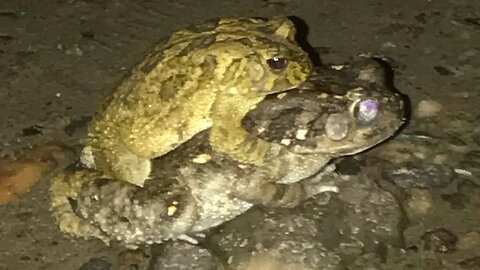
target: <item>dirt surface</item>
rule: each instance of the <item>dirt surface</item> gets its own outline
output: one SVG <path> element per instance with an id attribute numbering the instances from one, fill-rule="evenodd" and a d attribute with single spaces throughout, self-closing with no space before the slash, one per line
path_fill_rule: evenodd
<path id="1" fill-rule="evenodd" d="M 49 211 L 48 194 L 48 179 L 43 179 L 28 192 L 11 202 L 0 205 L 0 269 L 133 269 L 190 269 L 165 266 L 180 253 L 196 254 L 200 259 L 195 269 L 210 269 L 217 259 L 211 259 L 213 252 L 221 250 L 216 256 L 243 269 L 267 268 L 282 265 L 287 269 L 296 269 L 296 260 L 287 265 L 270 262 L 285 252 L 274 243 L 258 245 L 269 236 L 258 237 L 259 232 L 272 232 L 271 236 L 280 242 L 281 229 L 274 234 L 271 230 L 294 219 L 301 225 L 319 230 L 312 239 L 294 238 L 285 241 L 299 245 L 308 242 L 318 253 L 303 252 L 320 269 L 480 269 L 480 111 L 480 2 L 476 0 L 402 1 L 387 0 L 339 1 L 302 0 L 226 1 L 98 1 L 23 1 L 3 0 L 0 4 L 0 156 L 16 157 L 32 146 L 54 141 L 77 149 L 85 134 L 84 126 L 104 97 L 153 44 L 179 28 L 206 19 L 229 15 L 253 16 L 290 15 L 300 18 L 309 26 L 308 40 L 311 46 L 320 50 L 322 63 L 335 62 L 362 54 L 381 55 L 387 59 L 394 71 L 396 87 L 411 98 L 412 118 L 408 126 L 398 137 L 364 157 L 347 161 L 343 191 L 333 199 L 331 207 L 322 208 L 321 217 L 308 213 L 318 210 L 312 201 L 291 213 L 285 210 L 275 213 L 268 209 L 257 209 L 213 232 L 202 247 L 155 247 L 142 253 L 125 252 L 121 247 L 107 247 L 97 240 L 88 241 L 70 238 L 59 231 Z M 252 235 L 257 235 L 249 244 L 241 245 L 232 239 L 248 239 Z M 265 228 L 250 232 L 251 223 L 261 223 Z M 351 168 L 356 168 L 357 181 L 350 180 Z M 376 155 L 387 161 L 388 165 L 380 166 Z M 248 255 L 256 252 L 261 255 L 248 259 Z M 240 253 L 235 247 L 246 248 Z"/>

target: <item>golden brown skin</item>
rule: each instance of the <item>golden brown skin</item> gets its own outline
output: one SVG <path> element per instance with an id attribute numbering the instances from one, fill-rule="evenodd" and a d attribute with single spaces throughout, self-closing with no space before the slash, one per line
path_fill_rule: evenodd
<path id="1" fill-rule="evenodd" d="M 295 88 L 306 80 L 312 69 L 311 63 L 307 55 L 294 41 L 295 29 L 291 21 L 286 18 L 274 18 L 269 20 L 248 18 L 224 18 L 214 22 L 210 21 L 190 29 L 181 30 L 173 34 L 165 45 L 159 45 L 134 69 L 129 77 L 121 83 L 89 126 L 88 142 L 81 159 L 86 165 L 101 171 L 113 178 L 129 182 L 141 186 L 150 175 L 151 167 L 151 159 L 166 154 L 198 133 L 211 127 L 209 140 L 215 150 L 226 154 L 238 161 L 257 165 L 262 164 L 271 145 L 247 133 L 240 124 L 245 115 L 269 94 Z"/>

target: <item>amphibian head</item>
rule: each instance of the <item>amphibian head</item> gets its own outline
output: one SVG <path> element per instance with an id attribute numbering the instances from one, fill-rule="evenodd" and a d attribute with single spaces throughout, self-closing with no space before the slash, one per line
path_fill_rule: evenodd
<path id="1" fill-rule="evenodd" d="M 178 54 L 201 62 L 206 71 L 215 68 L 217 84 L 228 86 L 237 84 L 239 91 L 250 91 L 254 90 L 259 93 L 273 93 L 293 88 L 304 82 L 312 71 L 312 64 L 307 54 L 300 48 L 295 40 L 296 29 L 292 22 L 283 16 L 270 19 L 250 18 L 224 18 L 206 23 L 201 27 L 197 26 L 178 32 L 172 36 L 168 43 L 174 54 L 179 45 L 187 42 L 191 44 L 178 51 Z M 165 50 L 167 54 L 171 50 Z"/>
<path id="2" fill-rule="evenodd" d="M 279 95 L 289 95 L 291 102 L 275 103 L 276 96 L 269 97 L 261 104 L 268 113 L 264 117 L 271 119 L 281 118 L 283 122 L 288 118 L 273 115 L 277 112 L 286 113 L 285 107 L 291 106 L 295 110 L 292 96 L 297 95 L 304 97 L 309 95 L 323 101 L 321 107 L 314 103 L 304 102 L 302 123 L 295 122 L 291 124 L 292 130 L 284 130 L 275 134 L 283 134 L 283 137 L 268 137 L 272 134 L 258 134 L 259 137 L 282 144 L 291 146 L 292 151 L 299 153 L 320 153 L 331 157 L 355 154 L 373 146 L 393 135 L 405 121 L 405 115 L 404 100 L 401 94 L 394 91 L 387 86 L 384 79 L 384 70 L 382 66 L 373 60 L 365 60 L 356 62 L 353 66 L 343 66 L 347 70 L 323 69 L 311 76 L 301 92 L 291 92 Z M 276 125 L 274 120 L 268 125 Z M 321 115 L 321 117 L 311 117 L 315 115 Z M 264 111 L 259 107 L 259 111 Z M 277 108 L 271 108 L 281 105 Z"/>

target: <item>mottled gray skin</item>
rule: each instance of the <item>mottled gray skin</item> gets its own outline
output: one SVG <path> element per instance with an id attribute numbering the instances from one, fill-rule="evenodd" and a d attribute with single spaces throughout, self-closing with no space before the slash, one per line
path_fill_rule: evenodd
<path id="1" fill-rule="evenodd" d="M 53 180 L 51 191 L 54 214 L 62 230 L 77 236 L 101 238 L 107 244 L 112 240 L 118 240 L 130 249 L 143 244 L 159 243 L 166 240 L 182 238 L 187 234 L 201 231 L 216 226 L 237 216 L 256 204 L 278 207 L 294 207 L 305 199 L 322 192 L 335 190 L 331 172 L 333 165 L 325 166 L 332 158 L 354 154 L 374 146 L 392 135 L 403 123 L 403 102 L 399 95 L 391 91 L 384 85 L 383 70 L 375 61 L 363 60 L 339 71 L 329 68 L 317 69 L 317 75 L 310 77 L 310 83 L 301 90 L 291 90 L 285 93 L 268 97 L 244 118 L 243 125 L 249 132 L 265 140 L 285 146 L 277 149 L 277 157 L 266 165 L 258 166 L 240 163 L 223 154 L 213 151 L 208 141 L 208 131 L 200 133 L 170 153 L 155 160 L 153 164 L 153 178 L 145 183 L 143 188 L 120 181 L 104 179 L 100 173 L 84 169 L 78 169 L 60 175 Z M 380 105 L 380 114 L 369 123 L 358 121 L 356 109 L 358 101 L 367 98 L 376 99 Z M 327 135 L 326 126 L 330 115 L 342 116 L 346 123 L 346 134 L 340 139 L 332 140 Z"/>

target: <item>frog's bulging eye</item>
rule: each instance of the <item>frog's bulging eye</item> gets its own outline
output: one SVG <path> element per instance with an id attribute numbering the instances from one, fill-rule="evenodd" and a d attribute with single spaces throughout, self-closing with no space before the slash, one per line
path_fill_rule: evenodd
<path id="1" fill-rule="evenodd" d="M 368 123 L 374 120 L 378 116 L 379 112 L 379 105 L 377 101 L 373 99 L 366 99 L 360 101 L 355 105 L 354 112 L 355 118 L 359 121 L 363 123 Z"/>
<path id="2" fill-rule="evenodd" d="M 267 62 L 269 66 L 272 70 L 279 71 L 283 69 L 287 66 L 287 60 L 286 58 L 278 57 L 275 56 L 267 60 Z"/>

